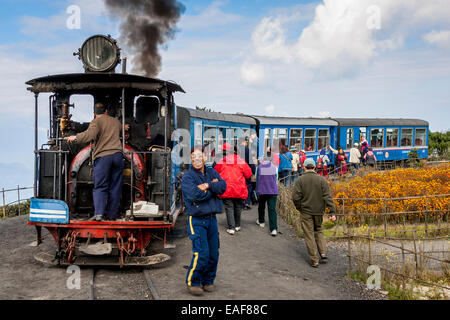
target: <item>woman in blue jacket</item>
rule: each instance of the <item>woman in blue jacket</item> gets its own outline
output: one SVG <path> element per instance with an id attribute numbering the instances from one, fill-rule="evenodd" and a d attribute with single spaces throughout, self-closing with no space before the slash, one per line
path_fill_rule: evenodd
<path id="1" fill-rule="evenodd" d="M 279 179 L 288 187 L 289 187 L 291 178 L 289 177 L 292 173 L 292 163 L 293 157 L 291 153 L 289 151 L 287 146 L 283 145 L 281 148 L 280 157 L 279 155 L 280 160 L 280 164 L 278 169 L 279 173 Z"/>
<path id="2" fill-rule="evenodd" d="M 223 207 L 222 200 L 217 196 L 224 193 L 227 187 L 226 183 L 214 169 L 205 166 L 206 157 L 202 146 L 194 146 L 191 151 L 191 162 L 192 166 L 183 176 L 181 184 L 186 211 L 188 218 L 187 230 L 192 243 L 193 256 L 186 277 L 186 283 L 189 292 L 194 295 L 202 295 L 204 291 L 210 292 L 214 290 L 214 284 L 219 256 L 219 238 L 216 214 L 222 212 Z"/>

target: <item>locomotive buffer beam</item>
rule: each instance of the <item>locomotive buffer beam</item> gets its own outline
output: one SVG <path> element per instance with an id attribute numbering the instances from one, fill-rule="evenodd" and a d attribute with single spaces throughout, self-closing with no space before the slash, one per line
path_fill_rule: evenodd
<path id="1" fill-rule="evenodd" d="M 117 256 L 91 256 L 79 255 L 73 263 L 68 263 L 65 259 L 61 259 L 60 266 L 65 266 L 74 265 L 90 267 L 113 266 L 120 266 L 120 262 L 118 261 Z M 139 257 L 129 256 L 125 261 L 122 267 L 144 267 L 158 264 L 163 263 L 170 260 L 170 256 L 162 253 L 158 253 L 150 256 Z M 34 256 L 35 260 L 36 260 L 46 265 L 57 265 L 54 254 L 55 253 L 41 252 Z"/>

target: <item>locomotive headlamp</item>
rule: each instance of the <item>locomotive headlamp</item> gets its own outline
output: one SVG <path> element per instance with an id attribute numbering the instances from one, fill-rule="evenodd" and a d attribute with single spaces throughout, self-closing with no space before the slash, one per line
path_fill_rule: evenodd
<path id="1" fill-rule="evenodd" d="M 105 72 L 114 70 L 117 65 L 120 61 L 120 50 L 117 45 L 115 40 L 108 36 L 96 35 L 87 39 L 79 50 L 79 52 L 74 55 L 79 55 L 79 59 L 81 59 L 86 70 L 92 72 Z"/>

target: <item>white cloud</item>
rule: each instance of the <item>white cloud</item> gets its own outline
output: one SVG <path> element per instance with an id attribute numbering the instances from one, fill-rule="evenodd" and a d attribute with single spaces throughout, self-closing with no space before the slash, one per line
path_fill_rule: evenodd
<path id="1" fill-rule="evenodd" d="M 255 53 L 257 56 L 271 60 L 281 60 L 288 63 L 292 60 L 292 53 L 286 42 L 285 30 L 283 28 L 283 24 L 285 21 L 285 17 L 280 16 L 275 18 L 264 18 L 255 30 L 252 36 L 252 41 L 255 48 Z"/>
<path id="2" fill-rule="evenodd" d="M 265 79 L 265 75 L 264 66 L 260 64 L 256 63 L 244 63 L 241 68 L 241 75 L 242 79 L 245 83 L 249 85 L 253 85 L 262 83 Z"/>
<path id="3" fill-rule="evenodd" d="M 329 78 L 360 72 L 375 57 L 386 51 L 393 51 L 403 47 L 406 38 L 422 30 L 427 30 L 436 25 L 450 25 L 450 7 L 446 0 L 429 0 L 425 1 L 415 0 L 325 0 L 316 7 L 314 18 L 308 25 L 298 32 L 298 38 L 288 42 L 286 24 L 292 22 L 297 15 L 294 7 L 290 16 L 280 15 L 263 18 L 254 30 L 252 37 L 253 50 L 248 53 L 247 65 L 257 61 L 270 65 L 276 62 L 292 66 L 300 64 L 304 68 L 308 68 L 317 72 L 316 76 L 324 75 Z M 447 33 L 427 35 L 426 40 L 441 46 L 446 45 L 448 40 Z"/>
<path id="4" fill-rule="evenodd" d="M 450 48 L 450 30 L 445 30 L 443 31 L 433 31 L 429 33 L 428 33 L 424 36 L 424 40 L 429 43 L 437 46 L 443 48 Z"/>
<path id="5" fill-rule="evenodd" d="M 269 114 L 273 114 L 275 110 L 275 106 L 273 105 L 269 105 L 264 108 L 265 113 L 271 115 Z"/>

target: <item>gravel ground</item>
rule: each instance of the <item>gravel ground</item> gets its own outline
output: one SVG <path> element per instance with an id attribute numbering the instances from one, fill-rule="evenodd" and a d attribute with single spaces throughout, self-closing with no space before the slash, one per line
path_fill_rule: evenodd
<path id="1" fill-rule="evenodd" d="M 284 299 L 288 300 L 313 299 L 379 300 L 387 298 L 376 291 L 368 290 L 362 283 L 345 277 L 347 262 L 342 244 L 329 243 L 329 263 L 316 269 L 310 267 L 304 241 L 295 237 L 291 228 L 279 218 L 279 236 L 273 237 L 269 234 L 268 225 L 263 229 L 256 225 L 257 210 L 255 206 L 251 211 L 242 211 L 242 230 L 233 236 L 226 234 L 226 219 L 225 214 L 218 215 L 221 248 L 216 283 L 217 290 L 202 297 L 191 296 L 187 291 L 185 285 L 186 269 L 190 262 L 192 253 L 190 240 L 185 236 L 186 215 L 180 216 L 174 234 L 179 235 L 169 239 L 169 243 L 177 246 L 173 249 L 163 249 L 161 241 L 154 242 L 151 248 L 154 252 L 163 252 L 171 255 L 172 259 L 164 264 L 147 269 L 161 299 L 177 300 L 182 299 L 273 300 Z M 34 228 L 26 225 L 27 216 L 23 216 L 0 221 L 0 299 L 89 299 L 92 269 L 81 269 L 81 280 L 80 289 L 69 290 L 65 284 L 70 276 L 65 268 L 49 267 L 35 261 L 33 257 L 36 252 L 56 250 L 55 243 L 47 231 L 43 229 L 44 243 L 37 247 L 28 246 L 35 240 Z M 95 297 L 99 299 L 152 299 L 144 279 L 144 274 L 138 269 L 130 269 L 122 270 L 109 268 L 97 270 L 95 281 L 96 286 Z"/>

